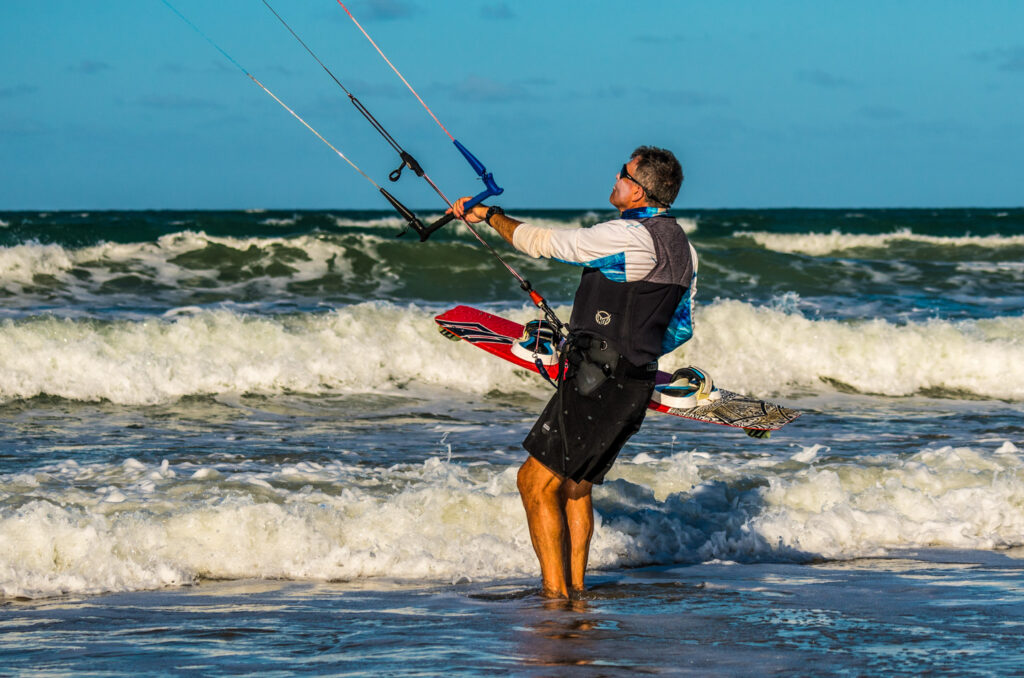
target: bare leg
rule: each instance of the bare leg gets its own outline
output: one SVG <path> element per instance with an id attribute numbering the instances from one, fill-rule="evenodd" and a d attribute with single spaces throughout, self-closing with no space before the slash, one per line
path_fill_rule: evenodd
<path id="1" fill-rule="evenodd" d="M 517 483 L 526 512 L 531 539 L 541 567 L 543 594 L 548 596 L 567 598 L 568 533 L 561 495 L 562 479 L 534 458 L 530 456 L 518 472 Z"/>
<path id="2" fill-rule="evenodd" d="M 562 492 L 570 546 L 569 561 L 569 576 L 570 588 L 574 591 L 584 591 L 584 579 L 589 553 L 590 543 L 594 530 L 593 508 L 591 496 L 592 484 L 586 481 L 577 482 L 566 480 L 562 487 Z"/>

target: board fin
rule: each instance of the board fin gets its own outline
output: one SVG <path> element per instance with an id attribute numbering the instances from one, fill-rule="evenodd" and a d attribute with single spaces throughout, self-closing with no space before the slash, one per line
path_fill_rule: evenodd
<path id="1" fill-rule="evenodd" d="M 438 325 L 438 330 L 441 335 L 448 339 L 452 341 L 461 341 L 461 337 L 456 334 L 452 332 L 442 325 Z"/>

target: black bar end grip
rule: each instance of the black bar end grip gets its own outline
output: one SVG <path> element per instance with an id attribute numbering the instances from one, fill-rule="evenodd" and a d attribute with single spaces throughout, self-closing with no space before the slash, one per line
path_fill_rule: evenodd
<path id="1" fill-rule="evenodd" d="M 399 201 L 387 191 L 383 188 L 379 188 L 380 193 L 387 199 L 401 216 L 407 223 L 407 227 L 411 227 L 420 235 L 421 241 L 425 240 L 430 234 L 424 235 L 426 228 L 422 222 L 407 208 Z M 406 230 L 404 230 L 395 237 L 403 236 Z"/>
<path id="2" fill-rule="evenodd" d="M 419 230 L 421 242 L 427 240 L 429 236 L 456 218 L 453 213 L 447 213 L 434 222 L 429 226 L 421 230 Z"/>

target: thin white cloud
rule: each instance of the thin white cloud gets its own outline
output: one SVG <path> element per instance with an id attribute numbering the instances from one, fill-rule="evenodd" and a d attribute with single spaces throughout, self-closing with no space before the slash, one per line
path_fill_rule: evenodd
<path id="1" fill-rule="evenodd" d="M 485 4 L 480 8 L 480 13 L 483 18 L 495 20 L 508 20 L 513 19 L 517 16 L 508 3 L 502 2 Z"/>
<path id="2" fill-rule="evenodd" d="M 996 65 L 997 70 L 1005 72 L 1020 73 L 1024 73 L 1024 45 L 1010 48 L 1002 48 L 991 50 L 976 52 L 971 55 L 973 59 L 982 63 L 990 64 L 991 63 Z"/>
<path id="3" fill-rule="evenodd" d="M 904 117 L 904 113 L 900 110 L 892 107 L 880 105 L 878 106 L 866 106 L 860 109 L 860 112 L 863 117 L 878 121 L 890 121 L 900 119 Z"/>
<path id="4" fill-rule="evenodd" d="M 0 99 L 9 99 L 29 95 L 38 91 L 38 88 L 34 86 L 25 84 L 19 84 L 17 85 L 4 87 L 0 87 Z"/>
<path id="5" fill-rule="evenodd" d="M 84 75 L 94 75 L 101 72 L 112 69 L 112 67 L 109 63 L 93 60 L 84 60 L 69 67 L 69 71 Z"/>
<path id="6" fill-rule="evenodd" d="M 418 11 L 415 5 L 405 0 L 368 0 L 363 4 L 362 15 L 367 20 L 393 20 L 405 18 L 415 14 Z"/>
<path id="7" fill-rule="evenodd" d="M 453 84 L 437 84 L 433 86 L 449 96 L 462 100 L 483 103 L 501 102 L 517 100 L 537 99 L 536 93 L 522 81 L 516 82 L 504 82 L 480 76 L 471 75 L 460 81 Z"/>
<path id="8" fill-rule="evenodd" d="M 210 110 L 223 108 L 220 104 L 214 101 L 207 99 L 170 94 L 171 95 L 150 95 L 139 98 L 136 102 L 146 108 L 162 110 Z"/>
<path id="9" fill-rule="evenodd" d="M 641 98 L 692 107 L 702 107 L 722 105 L 729 103 L 728 97 L 714 93 L 683 89 L 655 89 L 646 87 L 619 86 L 615 85 L 602 88 L 594 94 L 600 98 Z"/>
<path id="10" fill-rule="evenodd" d="M 804 70 L 797 73 L 797 79 L 804 82 L 820 87 L 830 89 L 855 88 L 857 85 L 854 81 L 842 76 L 818 69 Z"/>

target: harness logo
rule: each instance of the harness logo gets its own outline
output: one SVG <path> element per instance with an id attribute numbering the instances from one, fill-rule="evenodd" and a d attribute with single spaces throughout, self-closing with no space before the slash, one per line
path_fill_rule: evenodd
<path id="1" fill-rule="evenodd" d="M 598 310 L 595 315 L 595 319 L 598 324 L 602 326 L 607 325 L 611 322 L 611 315 L 609 312 L 602 310 Z"/>

